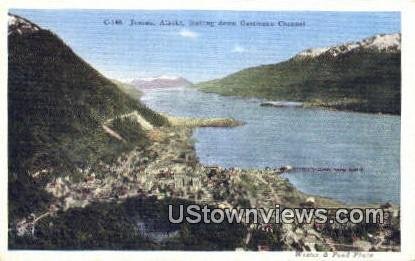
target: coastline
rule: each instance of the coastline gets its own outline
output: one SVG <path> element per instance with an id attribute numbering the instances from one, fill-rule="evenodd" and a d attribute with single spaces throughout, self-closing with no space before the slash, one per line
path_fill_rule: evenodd
<path id="1" fill-rule="evenodd" d="M 241 121 L 233 119 L 234 118 L 204 118 L 186 117 L 182 117 L 172 116 L 161 114 L 166 117 L 171 125 L 171 126 L 182 127 L 194 128 L 199 127 L 235 127 L 244 125 L 245 123 Z"/>
<path id="2" fill-rule="evenodd" d="M 308 109 L 308 108 L 325 110 L 332 111 L 348 112 L 364 114 L 375 115 L 402 116 L 398 113 L 376 112 L 364 111 L 354 108 L 342 108 L 349 105 L 348 103 L 342 104 L 336 104 L 336 106 L 332 105 L 332 103 L 328 103 L 312 101 L 303 101 L 301 106 L 290 106 L 293 108 L 299 108 Z M 265 100 L 265 97 L 258 96 L 252 95 L 239 95 L 211 90 L 192 86 L 188 88 L 190 88 L 206 93 L 219 95 L 234 98 L 242 98 L 251 99 L 253 98 L 258 99 L 258 106 L 262 106 L 261 103 L 278 102 L 277 100 Z"/>
<path id="3" fill-rule="evenodd" d="M 287 179 L 280 176 L 282 169 L 255 169 L 223 168 L 219 166 L 206 166 L 200 163 L 195 150 L 192 135 L 197 123 L 205 127 L 209 122 L 214 128 L 219 122 L 211 119 L 196 120 L 192 118 L 171 118 L 173 125 L 166 127 L 155 127 L 147 130 L 147 135 L 152 144 L 146 148 L 137 148 L 120 156 L 115 164 L 102 164 L 98 170 L 85 169 L 81 171 L 85 178 L 76 183 L 69 176 L 56 178 L 47 184 L 45 189 L 54 196 L 54 200 L 46 213 L 35 213 L 33 219 L 16 221 L 17 235 L 24 235 L 28 233 L 34 235 L 39 231 L 48 238 L 49 231 L 60 228 L 51 227 L 41 225 L 60 221 L 61 226 L 72 220 L 71 213 L 75 211 L 89 212 L 92 206 L 99 213 L 106 211 L 108 204 L 122 207 L 139 202 L 150 200 L 152 205 L 156 202 L 187 202 L 192 204 L 207 205 L 219 208 L 259 208 L 270 209 L 278 205 L 282 208 L 304 208 L 304 206 L 316 208 L 352 208 L 347 205 L 329 198 L 309 195 L 298 190 Z M 259 233 L 268 238 L 277 235 L 283 239 L 277 245 L 283 250 L 315 251 L 320 250 L 333 251 L 345 249 L 337 246 L 332 242 L 338 242 L 340 246 L 350 239 L 334 238 L 330 232 L 339 229 L 327 223 L 322 231 L 314 224 L 295 224 L 273 225 L 272 233 L 262 231 L 264 227 L 260 225 L 243 224 L 241 228 L 244 232 L 244 249 L 253 251 L 259 242 L 251 237 Z M 165 203 L 160 203 L 156 213 L 166 213 Z M 172 238 L 166 237 L 167 242 L 178 240 L 181 242 L 181 233 L 175 232 L 178 236 Z M 152 242 L 153 246 L 163 249 L 163 243 Z M 136 215 L 147 209 L 130 209 Z M 345 226 L 343 231 L 354 231 L 353 226 Z M 118 219 L 122 212 L 111 215 Z M 220 118 L 219 123 L 232 122 Z M 362 250 L 357 245 L 351 249 Z M 229 233 L 237 228 L 231 226 Z M 148 246 L 141 246 L 140 249 L 148 249 Z M 176 249 L 173 245 L 166 249 Z M 390 249 L 396 251 L 396 245 Z"/>

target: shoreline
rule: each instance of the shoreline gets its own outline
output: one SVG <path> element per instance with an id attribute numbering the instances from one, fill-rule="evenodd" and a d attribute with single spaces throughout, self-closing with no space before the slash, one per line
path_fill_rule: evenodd
<path id="1" fill-rule="evenodd" d="M 289 108 L 307 109 L 311 108 L 314 109 L 318 109 L 330 111 L 355 113 L 373 115 L 379 115 L 394 116 L 401 117 L 401 113 L 397 114 L 393 113 L 379 112 L 372 112 L 364 111 L 349 109 L 342 109 L 330 106 L 325 106 L 324 104 L 320 104 L 310 101 L 305 101 L 300 103 L 302 103 L 302 107 L 291 107 Z M 187 88 L 200 91 L 209 94 L 214 94 L 226 97 L 248 99 L 258 99 L 258 106 L 261 106 L 261 103 L 276 102 L 278 100 L 269 100 L 259 96 L 249 95 L 239 95 L 223 93 L 213 91 L 195 87 L 190 86 L 185 88 Z M 266 107 L 268 106 L 263 106 Z"/>
<path id="2" fill-rule="evenodd" d="M 163 114 L 169 121 L 173 126 L 178 127 L 184 127 L 193 129 L 197 128 L 210 127 L 231 127 L 231 128 L 245 125 L 247 123 L 236 120 L 232 118 L 207 118 L 185 117 L 170 116 L 166 114 Z M 359 208 L 380 207 L 378 206 L 386 203 L 391 204 L 393 209 L 400 209 L 399 204 L 387 202 L 379 203 L 365 203 L 361 204 L 357 203 L 352 203 L 352 204 L 343 202 L 343 201 L 328 197 L 304 192 L 292 184 L 287 177 L 283 177 L 279 175 L 285 174 L 289 174 L 290 170 L 281 172 L 274 174 L 285 180 L 291 185 L 300 193 L 301 193 L 306 197 L 312 197 L 323 203 L 322 206 L 330 205 L 331 206 L 342 207 L 355 208 Z M 260 168 L 253 168 L 251 169 L 245 169 L 248 170 L 263 170 Z M 197 164 L 204 165 L 198 159 Z M 315 106 L 310 108 L 316 108 Z M 221 168 L 220 166 L 217 167 Z"/>
<path id="3" fill-rule="evenodd" d="M 166 117 L 171 125 L 171 126 L 180 127 L 194 128 L 201 127 L 236 127 L 245 125 L 247 123 L 231 118 L 204 118 L 188 117 L 184 117 L 172 116 L 165 114 L 161 114 Z"/>
<path id="4" fill-rule="evenodd" d="M 192 134 L 196 127 L 203 126 L 209 123 L 223 127 L 222 123 L 232 121 L 205 119 L 199 120 L 192 118 L 171 117 L 172 126 L 164 127 L 157 127 L 147 130 L 147 135 L 151 142 L 150 146 L 144 149 L 136 148 L 131 151 L 120 156 L 115 164 L 103 164 L 96 170 L 87 169 L 81 171 L 85 177 L 83 181 L 75 182 L 68 176 L 56 178 L 47 184 L 45 189 L 54 196 L 54 200 L 46 213 L 36 213 L 33 219 L 25 219 L 17 221 L 16 230 L 22 235 L 29 233 L 35 234 L 34 223 L 41 219 L 52 220 L 75 209 L 79 211 L 88 209 L 93 204 L 124 203 L 129 199 L 152 198 L 157 201 L 172 200 L 183 200 L 200 205 L 209 205 L 221 208 L 262 208 L 267 209 L 274 208 L 277 204 L 284 208 L 302 208 L 311 202 L 313 208 L 349 208 L 353 207 L 332 199 L 324 197 L 306 194 L 299 190 L 286 178 L 280 176 L 283 170 L 256 169 L 224 168 L 218 166 L 207 166 L 201 163 L 197 157 Z M 345 243 L 343 238 L 335 238 L 318 230 L 314 224 L 294 224 L 283 224 L 274 228 L 284 239 L 282 243 L 285 250 L 315 251 L 319 249 L 334 250 L 342 250 L 326 242 L 334 242 Z M 245 222 L 248 243 L 253 233 L 258 233 L 263 229 L 262 224 L 253 229 Z M 325 224 L 329 232 L 333 229 L 330 224 Z M 304 244 L 309 240 L 313 241 L 312 245 Z M 249 248 L 246 242 L 244 248 Z M 347 231 L 352 228 L 344 227 Z M 35 229 L 49 229 L 40 227 Z M 27 231 L 32 228 L 31 232 Z"/>
<path id="5" fill-rule="evenodd" d="M 173 127 L 179 127 L 190 128 L 193 134 L 194 128 L 215 127 L 220 127 L 231 128 L 235 127 L 242 126 L 246 123 L 230 118 L 207 118 L 185 117 L 172 116 L 165 114 L 163 114 L 169 121 Z M 295 189 L 297 193 L 302 194 L 306 198 L 315 198 L 317 203 L 323 207 L 337 207 L 358 208 L 362 208 L 377 207 L 380 205 L 388 203 L 391 204 L 394 209 L 401 207 L 395 203 L 385 202 L 378 204 L 374 203 L 356 204 L 357 203 L 352 204 L 346 203 L 340 200 L 339 200 L 324 196 L 306 193 L 302 191 L 291 183 L 287 177 L 280 176 L 283 174 L 287 174 L 291 171 L 283 171 L 279 172 L 274 169 L 271 171 L 275 171 L 275 175 L 282 179 Z M 259 171 L 265 169 L 259 168 L 253 168 L 245 169 L 237 167 L 230 169 L 239 169 L 247 171 Z M 209 167 L 200 162 L 198 158 L 195 163 L 203 166 L 204 167 Z M 228 169 L 220 166 L 214 166 L 222 170 L 226 170 Z M 193 152 L 196 154 L 196 151 Z M 281 166 L 282 169 L 284 166 Z M 194 140 L 191 142 L 195 142 Z"/>

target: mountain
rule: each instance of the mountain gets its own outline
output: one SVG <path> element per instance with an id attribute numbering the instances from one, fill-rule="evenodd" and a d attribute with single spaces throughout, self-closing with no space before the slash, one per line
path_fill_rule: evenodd
<path id="1" fill-rule="evenodd" d="M 142 91 L 137 88 L 133 85 L 129 83 L 123 82 L 118 80 L 112 79 L 113 83 L 117 85 L 122 91 L 131 97 L 135 99 L 140 102 L 140 99 L 143 94 Z"/>
<path id="2" fill-rule="evenodd" d="M 400 114 L 401 92 L 401 37 L 400 33 L 386 35 L 384 34 L 374 36 L 363 40 L 325 48 L 309 49 L 299 53 L 290 59 L 276 64 L 264 65 L 245 69 L 220 79 L 195 84 L 194 87 L 209 92 L 214 92 L 224 95 L 229 95 L 266 98 L 270 100 L 283 100 L 303 102 L 310 106 L 319 106 L 342 110 L 378 113 Z"/>
<path id="3" fill-rule="evenodd" d="M 103 130 L 102 125 L 106 120 L 137 110 L 141 115 L 155 126 L 159 126 L 167 123 L 166 119 L 138 102 L 137 97 L 132 97 L 128 95 L 127 89 L 106 78 L 78 56 L 56 35 L 21 17 L 9 13 L 8 40 L 8 108 L 9 170 L 11 177 L 26 176 L 31 176 L 35 173 L 44 172 L 60 175 L 93 165 L 97 162 L 111 160 L 121 152 L 138 144 L 144 145 L 147 141 L 139 125 L 129 137 L 124 137 L 128 142 L 120 142 Z"/>
<path id="4" fill-rule="evenodd" d="M 171 76 L 161 75 L 163 76 L 144 78 L 136 79 L 132 81 L 131 82 L 132 85 L 138 88 L 143 90 L 148 89 L 165 88 L 180 87 L 187 86 L 191 85 L 191 82 L 182 77 L 175 76 Z"/>

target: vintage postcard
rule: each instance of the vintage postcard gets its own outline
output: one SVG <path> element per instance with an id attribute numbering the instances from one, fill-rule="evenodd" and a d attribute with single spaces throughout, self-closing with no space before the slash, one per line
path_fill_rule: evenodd
<path id="1" fill-rule="evenodd" d="M 241 257 L 245 251 L 289 252 L 292 258 L 299 257 L 373 259 L 378 252 L 399 255 L 403 250 L 401 211 L 404 198 L 401 185 L 402 39 L 406 38 L 402 30 L 403 16 L 400 10 L 349 11 L 345 10 L 254 10 L 152 9 L 22 8 L 7 8 L 7 221 L 7 247 L 10 252 L 25 250 L 55 250 L 57 254 L 65 254 L 64 250 L 157 251 L 237 251 Z"/>

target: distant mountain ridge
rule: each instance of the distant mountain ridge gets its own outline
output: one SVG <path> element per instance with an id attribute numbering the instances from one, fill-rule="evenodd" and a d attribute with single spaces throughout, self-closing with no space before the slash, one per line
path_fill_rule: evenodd
<path id="1" fill-rule="evenodd" d="M 265 65 L 244 69 L 220 79 L 199 83 L 192 86 L 207 92 L 213 92 L 225 95 L 266 98 L 265 99 L 276 101 L 292 101 L 303 102 L 307 106 L 317 106 L 343 110 L 376 113 L 401 114 L 401 33 L 394 34 L 381 34 L 366 38 L 360 41 L 347 43 L 325 48 L 308 49 L 299 53 L 288 60 L 275 64 Z"/>
<path id="2" fill-rule="evenodd" d="M 148 89 L 168 88 L 177 87 L 182 87 L 191 85 L 192 83 L 186 79 L 182 77 L 178 76 L 174 76 L 160 75 L 162 76 L 153 77 L 141 78 L 133 80 L 129 83 L 136 87 L 143 90 Z"/>

